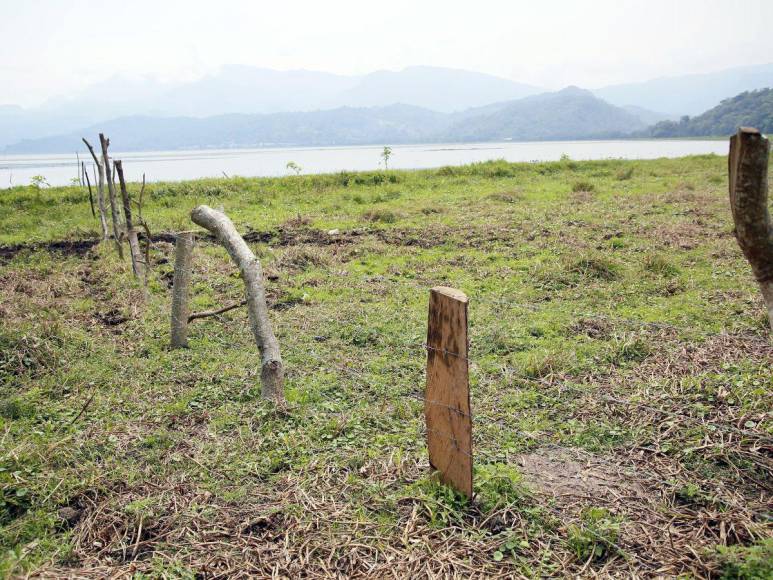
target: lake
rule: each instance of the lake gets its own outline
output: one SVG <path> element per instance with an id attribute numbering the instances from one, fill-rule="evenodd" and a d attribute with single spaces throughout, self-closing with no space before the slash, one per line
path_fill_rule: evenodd
<path id="1" fill-rule="evenodd" d="M 382 146 L 349 146 L 341 147 L 243 149 L 114 153 L 112 157 L 124 160 L 124 169 L 129 181 L 139 181 L 145 172 L 148 181 L 175 181 L 205 177 L 240 176 L 279 176 L 288 174 L 287 163 L 292 161 L 301 166 L 303 173 L 326 173 L 344 171 L 374 170 L 380 167 Z M 643 159 L 713 153 L 725 155 L 728 149 L 727 140 L 611 140 L 605 141 L 515 142 L 468 144 L 397 145 L 392 147 L 393 153 L 389 163 L 390 168 L 407 169 L 428 168 L 498 159 L 519 162 L 558 160 L 564 153 L 576 160 L 606 159 L 610 158 Z M 62 155 L 18 155 L 0 156 L 0 188 L 28 184 L 33 176 L 42 175 L 50 185 L 67 185 L 77 174 L 76 153 Z M 78 153 L 81 160 L 92 161 L 86 149 Z"/>

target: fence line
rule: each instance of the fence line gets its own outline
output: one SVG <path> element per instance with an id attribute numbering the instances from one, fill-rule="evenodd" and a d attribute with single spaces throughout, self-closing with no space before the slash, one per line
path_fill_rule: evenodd
<path id="1" fill-rule="evenodd" d="M 697 425 L 706 425 L 705 421 L 688 414 L 678 413 L 628 399 L 612 397 L 595 393 L 591 393 L 600 400 L 615 405 L 641 409 L 678 419 L 687 421 Z M 718 430 L 749 438 L 753 438 L 764 444 L 773 445 L 773 437 L 767 437 L 758 433 L 728 425 L 707 421 Z M 471 411 L 469 416 L 478 423 L 502 426 L 514 430 L 506 421 Z M 362 372 L 351 367 L 335 366 L 337 370 L 348 374 L 365 382 L 370 382 L 369 378 Z M 467 414 L 462 411 L 436 401 L 428 400 L 418 394 L 408 393 L 407 397 L 429 404 L 436 404 L 450 408 L 455 412 L 463 416 Z M 589 391 L 563 382 L 560 386 L 565 390 L 578 395 L 588 395 Z M 398 348 L 397 350 L 414 353 L 419 349 L 426 349 L 426 345 L 422 342 L 415 345 Z M 330 359 L 309 353 L 304 354 L 315 359 L 330 368 Z M 477 358 L 468 358 L 469 362 L 477 362 Z M 525 434 L 523 431 L 513 430 L 520 434 Z"/>

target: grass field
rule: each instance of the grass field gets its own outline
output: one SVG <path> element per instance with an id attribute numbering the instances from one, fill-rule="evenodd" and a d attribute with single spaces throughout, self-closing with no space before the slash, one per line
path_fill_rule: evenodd
<path id="1" fill-rule="evenodd" d="M 773 576 L 773 351 L 761 298 L 732 234 L 724 157 L 704 156 L 673 160 L 481 164 L 437 170 L 258 179 L 220 179 L 149 185 L 143 212 L 155 234 L 191 228 L 188 212 L 199 202 L 224 208 L 264 263 L 273 320 L 286 364 L 288 408 L 277 410 L 259 399 L 259 358 L 242 310 L 193 323 L 189 350 L 168 349 L 172 237 L 159 235 L 152 248 L 153 273 L 146 296 L 109 244 L 93 244 L 98 228 L 80 188 L 0 190 L 0 574 L 93 577 L 418 577 L 660 576 L 766 578 Z M 436 483 L 429 469 L 423 430 L 424 349 L 429 288 L 442 284 L 462 289 L 470 297 L 471 377 L 476 498 L 468 502 Z M 194 257 L 194 311 L 240 300 L 244 287 L 224 250 L 203 238 Z"/>

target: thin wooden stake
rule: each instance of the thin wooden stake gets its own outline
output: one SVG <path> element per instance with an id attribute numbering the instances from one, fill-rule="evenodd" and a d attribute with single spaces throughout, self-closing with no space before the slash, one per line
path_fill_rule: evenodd
<path id="1" fill-rule="evenodd" d="M 122 199 L 126 233 L 129 243 L 133 272 L 136 278 L 145 280 L 145 260 L 143 259 L 139 244 L 137 231 L 134 227 L 131 209 L 131 203 L 125 181 L 121 160 L 114 160 L 114 166 L 118 175 Z"/>
<path id="2" fill-rule="evenodd" d="M 82 173 L 88 186 L 89 197 L 90 205 L 92 216 L 96 218 L 96 214 L 93 194 L 89 178 L 88 173 L 85 167 L 85 162 L 81 162 L 82 164 Z"/>
<path id="3" fill-rule="evenodd" d="M 106 173 L 113 229 L 113 234 L 119 256 L 122 260 L 124 256 L 121 238 L 120 217 L 120 211 L 117 204 L 114 179 L 111 169 L 108 151 L 110 141 L 101 132 L 99 135 L 103 160 L 103 165 Z"/>
<path id="4" fill-rule="evenodd" d="M 103 165 L 89 142 L 85 138 L 81 138 L 87 147 L 94 161 L 94 181 L 97 188 L 97 198 L 100 217 L 100 223 L 102 228 L 103 240 L 107 240 L 109 236 L 109 232 L 107 222 L 105 201 L 104 198 L 104 191 L 105 173 Z M 99 170 L 99 177 L 97 180 L 96 171 L 97 167 Z"/>
<path id="5" fill-rule="evenodd" d="M 425 395 L 425 414 L 430 465 L 439 471 L 441 480 L 468 497 L 472 497 L 473 490 L 472 467 L 472 422 L 469 397 L 467 313 L 468 300 L 465 294 L 458 290 L 446 287 L 434 287 L 430 292 L 427 343 L 427 383 Z"/>

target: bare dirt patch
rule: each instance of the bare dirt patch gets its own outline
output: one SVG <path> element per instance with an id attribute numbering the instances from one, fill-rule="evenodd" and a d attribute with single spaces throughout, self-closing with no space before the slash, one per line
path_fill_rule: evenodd
<path id="1" fill-rule="evenodd" d="M 754 515 L 773 507 L 770 497 L 746 497 L 738 490 L 715 481 L 715 488 L 695 484 L 676 458 L 650 455 L 634 451 L 627 455 L 619 452 L 603 457 L 575 449 L 544 447 L 533 452 L 517 456 L 516 463 L 526 482 L 536 494 L 549 498 L 555 507 L 552 511 L 564 524 L 561 531 L 581 529 L 591 537 L 598 532 L 583 522 L 582 516 L 587 508 L 604 508 L 620 521 L 619 535 L 612 542 L 617 553 L 605 562 L 601 568 L 589 568 L 601 576 L 621 574 L 626 570 L 639 576 L 645 571 L 647 577 L 669 576 L 688 573 L 700 578 L 711 577 L 718 572 L 718 562 L 710 554 L 710 548 L 718 543 L 724 545 L 745 544 L 765 534 L 766 525 Z"/>
<path id="2" fill-rule="evenodd" d="M 612 500 L 619 497 L 621 493 L 632 494 L 643 494 L 645 490 L 631 478 L 606 462 L 590 454 L 564 448 L 542 448 L 538 451 L 518 456 L 515 461 L 527 484 L 538 493 L 552 497 L 560 504 L 565 504 L 567 499 L 590 498 Z"/>

